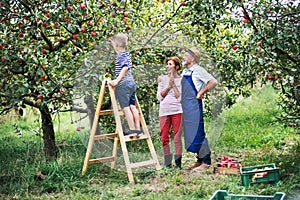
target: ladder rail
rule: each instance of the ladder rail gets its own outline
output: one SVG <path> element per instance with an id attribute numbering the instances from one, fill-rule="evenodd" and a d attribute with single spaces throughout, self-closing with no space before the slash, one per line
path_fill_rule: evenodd
<path id="1" fill-rule="evenodd" d="M 86 154 L 82 171 L 82 175 L 83 173 L 84 175 L 87 170 L 89 160 L 91 155 L 93 143 L 94 143 L 94 137 L 96 133 L 98 125 L 99 116 L 99 112 L 101 109 L 101 107 L 105 91 L 105 86 L 107 82 L 106 78 L 105 80 L 102 81 L 102 83 L 99 96 L 97 105 L 95 114 L 92 128 L 90 132 L 90 135 L 87 149 Z"/>

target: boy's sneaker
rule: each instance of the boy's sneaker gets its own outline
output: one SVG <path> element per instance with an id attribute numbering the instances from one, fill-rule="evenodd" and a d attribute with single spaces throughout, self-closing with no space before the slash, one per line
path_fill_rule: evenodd
<path id="1" fill-rule="evenodd" d="M 132 132 L 132 130 L 128 130 L 130 131 L 124 132 L 124 136 L 131 136 L 138 135 L 136 133 Z"/>
<path id="2" fill-rule="evenodd" d="M 124 136 L 138 136 L 143 133 L 142 132 L 141 130 L 140 130 L 129 130 L 126 132 L 124 132 Z"/>
<path id="3" fill-rule="evenodd" d="M 138 136 L 144 133 L 140 130 L 132 130 L 132 132 L 136 133 Z"/>

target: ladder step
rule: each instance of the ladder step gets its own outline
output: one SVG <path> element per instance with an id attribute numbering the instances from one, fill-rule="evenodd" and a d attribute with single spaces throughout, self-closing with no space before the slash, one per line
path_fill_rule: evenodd
<path id="1" fill-rule="evenodd" d="M 109 138 L 113 138 L 118 137 L 118 134 L 116 133 L 112 133 L 108 134 L 96 135 L 94 137 L 94 140 L 101 140 Z"/>
<path id="2" fill-rule="evenodd" d="M 130 168 L 136 168 L 144 166 L 148 166 L 151 165 L 156 164 L 158 163 L 154 160 L 153 159 L 149 160 L 140 162 L 132 163 L 130 164 Z"/>
<path id="3" fill-rule="evenodd" d="M 99 111 L 98 113 L 95 113 L 100 116 L 102 115 L 106 115 L 113 114 L 113 110 L 101 110 L 103 111 Z M 122 112 L 124 111 L 120 110 L 118 112 L 120 116 L 121 114 L 121 116 L 125 114 Z"/>
<path id="4" fill-rule="evenodd" d="M 134 136 L 131 138 L 130 139 L 130 135 L 126 136 L 124 136 L 124 141 L 126 142 L 131 141 L 135 141 L 139 140 L 148 139 L 149 137 L 147 135 L 143 134 L 142 135 L 138 136 L 140 137 Z"/>
<path id="5" fill-rule="evenodd" d="M 113 157 L 102 157 L 104 158 L 90 159 L 88 163 L 90 164 L 94 164 L 104 162 L 114 161 L 116 159 Z"/>
<path id="6" fill-rule="evenodd" d="M 106 115 L 113 114 L 113 110 L 103 110 L 97 113 L 99 116 L 104 115 Z"/>

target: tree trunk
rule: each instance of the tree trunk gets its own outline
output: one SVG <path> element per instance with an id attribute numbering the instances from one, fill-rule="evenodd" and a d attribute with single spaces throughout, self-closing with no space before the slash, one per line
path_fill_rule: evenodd
<path id="1" fill-rule="evenodd" d="M 40 109 L 42 120 L 43 139 L 44 141 L 44 151 L 46 159 L 46 160 L 50 160 L 54 158 L 57 158 L 57 153 L 58 151 L 55 142 L 55 136 L 52 118 L 48 107 L 46 106 L 44 106 L 40 108 Z"/>

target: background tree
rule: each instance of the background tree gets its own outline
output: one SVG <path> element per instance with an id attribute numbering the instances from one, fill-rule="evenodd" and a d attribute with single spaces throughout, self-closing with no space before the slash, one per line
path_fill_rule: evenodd
<path id="1" fill-rule="evenodd" d="M 108 1 L 90 1 L 88 3 L 80 3 L 77 1 L 1 1 L 0 10 L 0 54 L 1 60 L 0 71 L 2 76 L 0 81 L 1 115 L 16 106 L 30 106 L 38 109 L 41 114 L 45 154 L 47 160 L 57 156 L 57 148 L 55 144 L 55 136 L 52 119 L 52 114 L 69 105 L 72 99 L 72 90 L 74 82 L 77 78 L 78 69 L 82 66 L 82 61 L 87 52 L 94 48 L 99 41 L 105 40 L 116 32 L 130 30 L 130 26 L 126 24 L 125 3 L 111 3 Z M 133 6 L 138 4 L 133 2 Z"/>
<path id="2" fill-rule="evenodd" d="M 249 95 L 249 89 L 257 84 L 263 84 L 270 80 L 274 87 L 279 89 L 281 95 L 280 96 L 279 104 L 283 111 L 281 119 L 290 120 L 299 120 L 300 107 L 299 100 L 300 89 L 299 78 L 300 43 L 298 39 L 300 22 L 299 23 L 300 7 L 299 2 L 289 1 L 278 1 L 272 0 L 247 2 L 237 1 L 219 1 L 209 0 L 204 2 L 196 1 L 192 1 L 188 4 L 190 11 L 191 28 L 186 30 L 205 47 L 215 62 L 218 69 L 222 76 L 222 82 L 227 88 L 227 98 L 229 105 L 235 102 L 235 98 L 239 95 Z"/>

